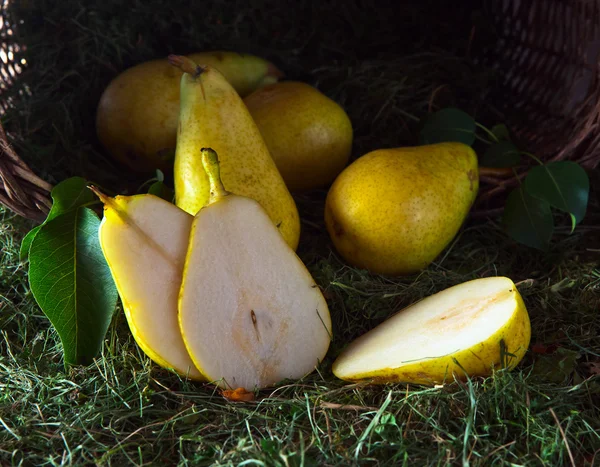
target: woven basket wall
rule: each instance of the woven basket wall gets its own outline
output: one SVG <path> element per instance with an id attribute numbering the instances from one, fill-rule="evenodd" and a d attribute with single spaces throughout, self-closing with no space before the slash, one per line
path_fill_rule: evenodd
<path id="1" fill-rule="evenodd" d="M 481 60 L 501 72 L 502 81 L 489 98 L 503 113 L 511 129 L 526 145 L 529 150 L 546 162 L 557 160 L 574 160 L 587 169 L 594 169 L 600 161 L 600 11 L 600 1 L 572 0 L 510 0 L 496 1 L 492 0 L 487 2 L 499 39 L 492 50 L 487 51 Z M 518 182 L 514 176 L 502 178 L 485 177 L 478 201 L 480 205 L 492 201 Z"/>
<path id="2" fill-rule="evenodd" d="M 587 169 L 595 168 L 600 161 L 600 131 L 598 127 L 600 110 L 600 0 L 491 0 L 483 2 L 493 22 L 495 42 L 477 51 L 476 61 L 497 71 L 500 80 L 488 96 L 511 130 L 529 150 L 545 161 L 569 159 L 580 163 Z M 51 204 L 49 194 L 52 186 L 34 173 L 10 145 L 9 141 L 0 125 L 0 202 L 21 216 L 38 221 L 43 220 Z M 0 0 L 0 112 L 8 114 L 14 102 L 26 89 L 21 89 L 7 98 L 7 90 L 18 85 L 19 76 L 27 72 L 27 65 L 20 61 L 19 18 L 11 18 L 7 0 Z M 498 202 L 517 181 L 514 176 L 486 176 L 482 177 L 478 205 L 481 209 L 499 206 Z M 472 34 L 475 42 L 486 31 L 473 26 Z"/>

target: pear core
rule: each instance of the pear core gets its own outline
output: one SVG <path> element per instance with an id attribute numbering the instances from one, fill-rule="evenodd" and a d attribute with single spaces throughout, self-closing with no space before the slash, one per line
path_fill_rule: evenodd
<path id="1" fill-rule="evenodd" d="M 253 389 L 270 386 L 286 378 L 297 379 L 313 371 L 326 354 L 330 342 L 331 322 L 326 301 L 307 269 L 279 233 L 262 207 L 252 199 L 232 194 L 215 201 L 201 209 L 194 220 L 179 301 L 179 316 L 181 332 L 189 353 L 198 369 L 209 380 L 222 387 Z"/>

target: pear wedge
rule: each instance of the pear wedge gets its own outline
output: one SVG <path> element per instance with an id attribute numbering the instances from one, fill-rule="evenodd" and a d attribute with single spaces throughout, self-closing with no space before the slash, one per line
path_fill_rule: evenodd
<path id="1" fill-rule="evenodd" d="M 211 66 L 199 66 L 187 57 L 170 55 L 169 61 L 184 72 L 181 81 L 179 122 L 174 167 L 174 181 L 176 205 L 194 216 L 209 201 L 210 183 L 202 165 L 199 155 L 202 148 L 211 148 L 219 154 L 222 182 L 227 190 L 256 200 L 266 211 L 289 245 L 295 250 L 298 245 L 300 233 L 300 219 L 296 205 L 277 167 L 257 126 L 240 96 L 220 72 Z"/>
<path id="2" fill-rule="evenodd" d="M 529 345 L 531 333 L 529 317 L 523 300 L 512 280 L 505 277 L 491 277 L 469 281 L 444 290 L 428 297 L 404 309 L 354 341 L 339 355 L 333 365 L 333 373 L 340 379 L 351 381 L 369 380 L 374 383 L 400 382 L 433 385 L 473 376 L 489 376 L 495 368 L 513 368 L 521 361 Z"/>
<path id="3" fill-rule="evenodd" d="M 91 187 L 104 204 L 104 216 L 99 227 L 99 237 L 102 251 L 108 264 L 122 302 L 128 324 L 136 342 L 146 355 L 159 365 L 191 379 L 202 380 L 201 375 L 194 365 L 183 342 L 178 323 L 177 312 L 178 295 L 180 288 L 188 241 L 193 217 L 174 205 L 156 196 L 148 194 L 129 196 L 108 197 L 95 188 Z"/>
<path id="4" fill-rule="evenodd" d="M 218 160 L 215 151 L 202 149 L 202 161 L 211 182 L 211 196 L 208 204 L 197 213 L 193 222 L 179 301 L 179 317 L 182 336 L 192 360 L 206 379 L 223 388 L 242 388 L 249 390 L 271 386 L 286 378 L 297 379 L 313 371 L 326 354 L 330 343 L 331 321 L 327 304 L 319 288 L 306 267 L 280 234 L 261 205 L 253 199 L 227 192 L 220 181 Z"/>

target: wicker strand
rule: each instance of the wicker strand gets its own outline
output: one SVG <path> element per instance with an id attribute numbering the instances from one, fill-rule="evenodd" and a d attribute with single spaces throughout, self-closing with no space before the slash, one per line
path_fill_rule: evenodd
<path id="1" fill-rule="evenodd" d="M 2 124 L 0 122 L 0 202 L 21 216 L 41 223 L 46 217 L 51 206 L 50 193 L 53 186 L 37 176 L 19 157 L 10 144 Z"/>

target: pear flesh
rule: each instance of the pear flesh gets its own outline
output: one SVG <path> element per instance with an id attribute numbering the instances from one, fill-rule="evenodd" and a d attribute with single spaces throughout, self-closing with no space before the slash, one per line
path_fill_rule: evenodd
<path id="1" fill-rule="evenodd" d="M 492 277 L 468 281 L 430 296 L 404 309 L 354 341 L 341 353 L 333 365 L 333 372 L 340 379 L 351 381 L 370 380 L 377 383 L 394 382 L 433 384 L 453 381 L 453 376 L 463 380 L 466 376 L 486 376 L 499 367 L 514 368 L 523 357 L 529 345 L 531 331 L 529 317 L 523 301 L 514 283 L 507 277 Z"/>
<path id="2" fill-rule="evenodd" d="M 156 196 L 148 194 L 111 198 L 98 194 L 105 204 L 104 216 L 99 229 L 100 244 L 122 301 L 127 322 L 136 341 L 145 354 L 162 367 L 171 369 L 180 374 L 195 379 L 202 379 L 187 351 L 180 332 L 177 315 L 178 296 L 193 217 L 170 203 Z"/>
<path id="3" fill-rule="evenodd" d="M 306 267 L 278 231 L 265 211 L 259 203 L 247 197 L 228 194 L 218 197 L 198 212 L 193 222 L 179 303 L 180 328 L 187 348 L 196 366 L 207 379 L 222 387 L 253 389 L 271 386 L 286 378 L 297 379 L 313 371 L 326 354 L 330 343 L 331 321 L 326 301 Z"/>

